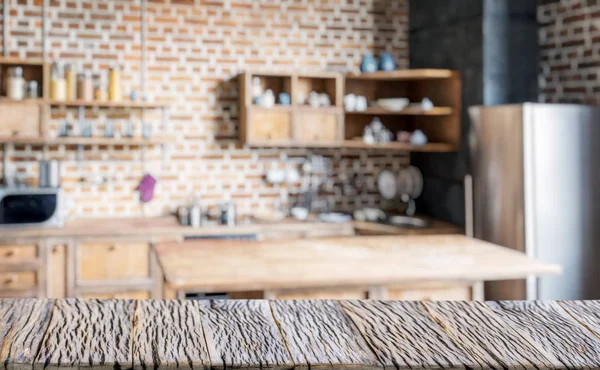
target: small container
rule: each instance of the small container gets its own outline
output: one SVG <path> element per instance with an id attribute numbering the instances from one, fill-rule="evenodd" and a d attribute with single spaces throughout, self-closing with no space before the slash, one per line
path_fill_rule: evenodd
<path id="1" fill-rule="evenodd" d="M 94 98 L 94 92 L 93 81 L 91 71 L 86 71 L 78 75 L 77 90 L 77 99 L 85 101 L 92 101 Z"/>
<path id="2" fill-rule="evenodd" d="M 236 207 L 234 203 L 229 202 L 222 205 L 221 204 L 220 215 L 220 224 L 223 225 L 231 226 L 235 226 L 236 222 Z"/>
<path id="3" fill-rule="evenodd" d="M 95 77 L 94 86 L 94 99 L 98 101 L 104 101 L 108 100 L 108 95 L 105 75 L 106 74 L 102 73 L 96 78 Z"/>
<path id="4" fill-rule="evenodd" d="M 35 99 L 39 98 L 38 89 L 38 82 L 34 80 L 27 82 L 27 98 L 31 99 Z"/>
<path id="5" fill-rule="evenodd" d="M 60 187 L 60 166 L 58 161 L 54 160 L 43 160 L 39 162 L 39 188 L 56 188 Z"/>
<path id="6" fill-rule="evenodd" d="M 72 65 L 68 64 L 65 67 L 66 92 L 66 100 L 75 100 L 77 97 L 77 73 L 75 69 Z"/>
<path id="7" fill-rule="evenodd" d="M 23 68 L 19 66 L 8 69 L 10 70 L 8 71 L 7 86 L 7 97 L 11 99 L 17 100 L 21 100 L 24 98 L 25 86 L 25 81 L 23 77 Z"/>
<path id="8" fill-rule="evenodd" d="M 115 67 L 110 68 L 109 77 L 109 83 L 108 96 L 109 100 L 114 102 L 118 102 L 122 100 L 121 81 L 121 74 L 120 70 L 118 66 L 113 66 Z"/>
<path id="9" fill-rule="evenodd" d="M 193 204 L 189 209 L 189 225 L 195 228 L 197 228 L 201 226 L 202 220 L 202 212 L 200 204 Z"/>
<path id="10" fill-rule="evenodd" d="M 114 124 L 112 120 L 107 120 L 105 126 L 105 137 L 110 138 L 114 137 Z"/>
<path id="11" fill-rule="evenodd" d="M 144 123 L 142 127 L 142 137 L 145 139 L 150 139 L 152 135 L 152 126 L 149 124 Z"/>
<path id="12" fill-rule="evenodd" d="M 61 101 L 66 101 L 67 92 L 66 79 L 65 81 L 64 71 L 56 62 L 52 66 L 51 92 L 51 99 Z"/>

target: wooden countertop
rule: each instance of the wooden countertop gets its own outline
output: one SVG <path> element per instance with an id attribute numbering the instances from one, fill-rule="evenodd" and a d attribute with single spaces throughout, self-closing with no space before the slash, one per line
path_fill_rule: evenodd
<path id="1" fill-rule="evenodd" d="M 213 369 L 222 370 L 234 368 L 252 370 L 357 369 L 372 370 L 395 369 L 403 370 L 448 369 L 600 369 L 600 301 L 579 301 L 445 302 L 355 301 L 178 301 L 70 300 L 0 300 L 0 361 L 6 369 L 96 369 Z"/>
<path id="2" fill-rule="evenodd" d="M 346 234 L 356 225 L 352 222 L 345 224 L 331 224 L 319 222 L 302 222 L 291 219 L 270 223 L 264 223 L 242 224 L 231 227 L 218 225 L 195 228 L 180 225 L 175 217 L 167 216 L 163 217 L 141 218 L 117 218 L 85 219 L 68 222 L 63 228 L 12 228 L 0 229 L 0 240 L 14 238 L 41 238 L 52 237 L 56 238 L 77 237 L 150 237 L 166 237 L 181 238 L 185 236 L 241 235 L 258 233 L 266 231 L 279 232 L 299 232 L 305 230 L 311 230 L 317 227 L 323 231 L 332 230 L 340 230 L 341 234 Z M 430 227 L 417 230 L 366 222 L 356 223 L 362 230 L 369 230 L 376 232 L 397 234 L 418 232 L 427 234 L 454 233 L 460 230 L 455 226 L 441 221 L 431 220 Z"/>
<path id="3" fill-rule="evenodd" d="M 203 292 L 262 290 L 381 285 L 442 281 L 460 281 L 503 280 L 524 278 L 530 275 L 554 274 L 560 272 L 560 267 L 530 259 L 522 253 L 461 235 L 437 235 L 433 236 L 364 236 L 255 242 L 243 241 L 189 241 L 182 243 L 160 243 L 155 247 L 167 282 L 175 289 L 193 288 Z"/>

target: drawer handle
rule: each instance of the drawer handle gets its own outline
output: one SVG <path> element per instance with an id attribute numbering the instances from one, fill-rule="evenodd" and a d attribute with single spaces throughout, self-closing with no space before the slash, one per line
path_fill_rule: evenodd
<path id="1" fill-rule="evenodd" d="M 112 252 L 116 250 L 116 246 L 112 245 L 110 245 L 108 249 L 109 252 Z"/>
<path id="2" fill-rule="evenodd" d="M 4 280 L 4 285 L 12 285 L 15 281 L 13 277 L 9 277 Z"/>
<path id="3" fill-rule="evenodd" d="M 15 251 L 13 250 L 9 250 L 5 253 L 5 257 L 13 257 L 15 255 Z"/>

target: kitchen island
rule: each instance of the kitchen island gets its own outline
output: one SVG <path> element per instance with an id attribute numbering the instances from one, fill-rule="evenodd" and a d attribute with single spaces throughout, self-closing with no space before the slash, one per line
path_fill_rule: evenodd
<path id="1" fill-rule="evenodd" d="M 363 222 L 348 222 L 337 224 L 318 222 L 315 217 L 307 221 L 287 219 L 276 222 L 244 222 L 235 226 L 204 225 L 198 228 L 180 225 L 174 217 L 155 217 L 151 218 L 121 218 L 83 219 L 71 221 L 61 228 L 0 228 L 0 298 L 34 297 L 41 298 L 61 298 L 70 297 L 93 298 L 161 298 L 163 294 L 163 276 L 152 245 L 166 241 L 181 241 L 185 239 L 217 239 L 238 238 L 262 240 L 285 240 L 303 238 L 319 238 L 368 234 L 403 235 L 460 233 L 459 227 L 434 219 L 427 219 L 427 228 L 410 228 Z"/>
<path id="2" fill-rule="evenodd" d="M 386 369 L 596 369 L 600 368 L 600 301 L 424 302 L 377 301 L 285 301 L 243 300 L 239 301 L 85 300 L 75 299 L 29 300 L 0 300 L 0 361 L 6 369 L 122 369 L 229 369 L 233 368 L 282 370 L 327 368 L 332 370 L 359 369 L 381 370 Z"/>
<path id="3" fill-rule="evenodd" d="M 256 241 L 225 240 L 221 241 L 196 241 L 160 243 L 154 247 L 165 278 L 165 298 L 184 297 L 186 293 L 242 292 L 260 292 L 264 298 L 275 299 L 322 298 L 349 299 L 403 299 L 426 300 L 448 299 L 457 300 L 482 299 L 478 287 L 483 281 L 516 279 L 560 272 L 560 267 L 530 259 L 522 253 L 461 235 L 402 235 L 396 236 L 364 236 L 311 239 Z"/>

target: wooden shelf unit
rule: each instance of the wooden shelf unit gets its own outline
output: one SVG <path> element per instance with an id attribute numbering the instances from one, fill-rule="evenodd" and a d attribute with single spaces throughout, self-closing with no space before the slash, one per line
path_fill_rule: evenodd
<path id="1" fill-rule="evenodd" d="M 344 146 L 349 147 L 369 148 L 378 146 L 374 145 L 362 144 L 357 138 L 362 137 L 364 129 L 374 117 L 378 117 L 387 128 L 395 134 L 400 131 L 412 131 L 419 129 L 425 133 L 428 139 L 428 144 L 421 146 L 414 146 L 409 144 L 395 142 L 379 146 L 380 149 L 441 152 L 450 152 L 459 150 L 461 138 L 461 81 L 460 76 L 457 72 L 449 70 L 421 69 L 413 70 L 399 70 L 391 72 L 379 72 L 354 75 L 347 75 L 344 82 L 345 90 L 344 95 L 352 93 L 356 95 L 365 96 L 369 104 L 369 108 L 364 112 L 346 112 L 344 122 L 345 131 L 344 136 Z M 417 106 L 410 106 L 401 111 L 391 111 L 373 106 L 376 100 L 386 98 L 408 98 L 411 103 L 418 103 L 427 97 L 435 104 L 432 110 L 426 111 Z"/>
<path id="2" fill-rule="evenodd" d="M 360 148 L 366 149 L 445 152 L 457 151 L 460 145 L 461 89 L 460 74 L 450 70 L 420 69 L 341 76 L 334 72 L 276 74 L 278 73 L 246 72 L 240 76 L 241 98 L 241 141 L 252 147 Z M 362 136 L 365 127 L 376 115 L 392 132 L 421 130 L 428 136 L 429 144 L 418 146 L 395 142 L 384 145 L 369 145 L 355 139 Z M 251 94 L 252 80 L 255 76 L 261 77 L 262 87 L 272 89 L 275 93 L 286 92 L 292 96 L 291 106 L 274 105 L 271 109 L 253 105 Z M 379 98 L 408 98 L 414 104 L 428 96 L 436 106 L 431 110 L 426 111 L 417 106 L 410 106 L 400 111 L 391 111 L 371 105 Z M 328 93 L 333 103 L 332 107 L 313 108 L 307 105 L 298 105 L 299 96 L 306 97 L 311 90 Z M 343 112 L 343 97 L 350 93 L 365 96 L 370 104 L 369 108 L 362 112 Z"/>
<path id="3" fill-rule="evenodd" d="M 163 144 L 172 139 L 163 136 L 159 136 L 151 139 L 135 138 L 77 137 L 61 137 L 51 138 L 48 132 L 47 123 L 50 118 L 50 111 L 52 107 L 59 107 L 76 108 L 80 110 L 93 107 L 111 109 L 164 109 L 169 106 L 164 103 L 153 103 L 142 101 L 86 101 L 80 100 L 60 101 L 49 99 L 51 64 L 41 61 L 12 58 L 0 58 L 0 80 L 4 81 L 8 68 L 15 66 L 23 67 L 25 81 L 34 80 L 38 81 L 41 97 L 34 99 L 15 100 L 7 98 L 4 89 L 0 89 L 0 116 L 4 117 L 0 125 L 0 144 L 68 145 L 123 145 L 142 146 Z"/>
<path id="4" fill-rule="evenodd" d="M 158 137 L 149 139 L 139 138 L 119 138 L 97 137 L 58 137 L 54 138 L 24 137 L 0 137 L 0 144 L 20 144 L 43 145 L 96 145 L 109 146 L 113 145 L 134 146 L 141 146 L 160 145 L 170 142 L 174 139 L 172 137 Z"/>
<path id="5" fill-rule="evenodd" d="M 300 73 L 279 74 L 258 72 L 245 72 L 240 76 L 241 140 L 246 144 L 253 147 L 306 147 L 315 145 L 325 147 L 340 146 L 343 139 L 343 76 L 336 72 Z M 280 92 L 289 93 L 292 101 L 290 106 L 276 105 L 271 108 L 265 108 L 254 104 L 252 100 L 252 81 L 253 77 L 260 77 L 263 90 L 272 89 L 277 99 Z M 328 94 L 333 106 L 315 108 L 305 104 L 299 104 L 300 96 L 306 99 L 311 91 Z"/>

